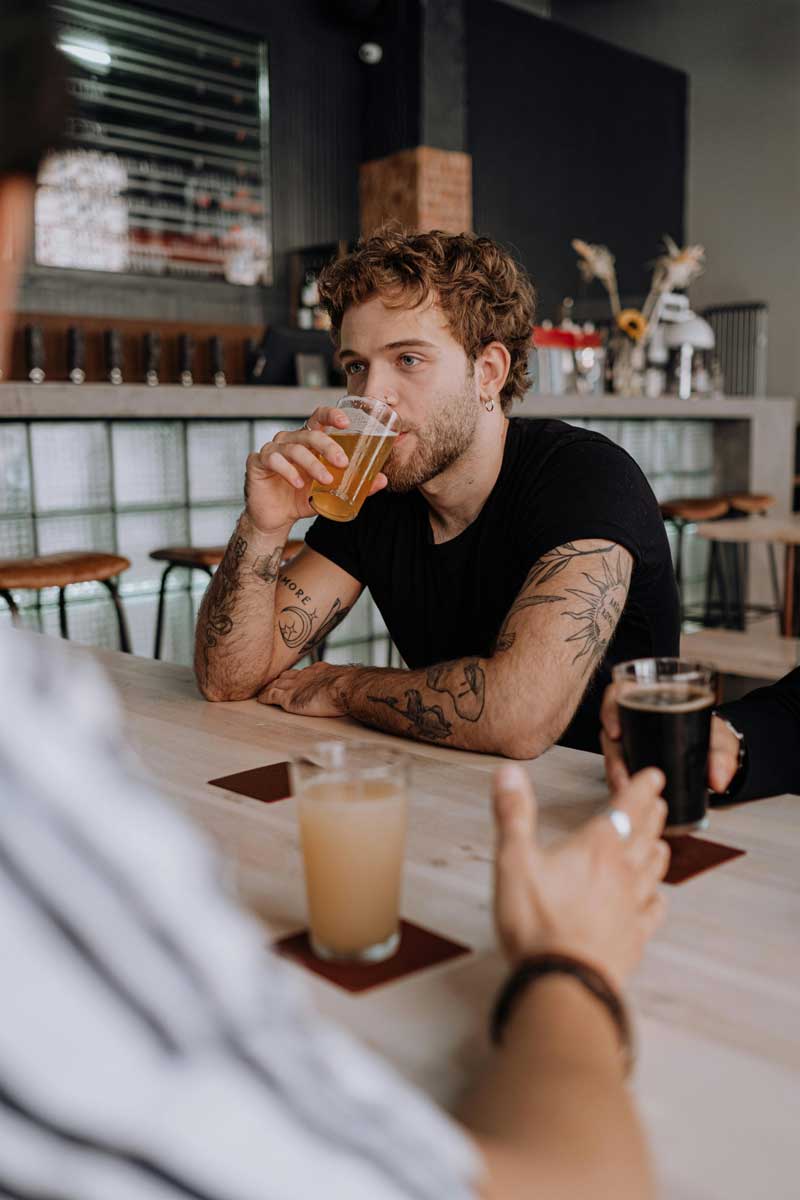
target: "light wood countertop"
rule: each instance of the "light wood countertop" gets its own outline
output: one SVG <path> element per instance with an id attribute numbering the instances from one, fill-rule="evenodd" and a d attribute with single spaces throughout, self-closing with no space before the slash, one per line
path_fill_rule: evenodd
<path id="1" fill-rule="evenodd" d="M 797 1196 L 797 1133 L 800 1108 L 800 798 L 787 796 L 713 812 L 708 837 L 747 850 L 747 855 L 668 891 L 671 905 L 666 924 L 650 946 L 630 992 L 641 1044 L 634 1088 L 652 1140 L 666 1200 L 789 1200 Z M 415 780 L 403 909 L 405 916 L 469 944 L 473 954 L 357 997 L 306 974 L 320 1008 L 383 1053 L 401 1072 L 445 1104 L 451 1103 L 485 1051 L 485 1017 L 504 968 L 494 945 L 491 916 L 492 831 L 488 795 L 494 758 L 408 742 Z M 121 698 L 129 737 L 162 791 L 217 841 L 227 857 L 238 864 L 248 897 L 277 935 L 303 927 L 305 907 L 294 801 L 266 806 L 209 786 L 207 779 L 288 758 L 322 736 L 388 740 L 349 721 L 294 717 L 253 702 L 209 705 L 199 697 L 188 668 L 68 645 L 70 655 L 95 657 L 109 671 Z M 527 766 L 540 797 L 542 835 L 549 840 L 574 827 L 606 804 L 601 760 L 587 753 L 555 748 Z"/>

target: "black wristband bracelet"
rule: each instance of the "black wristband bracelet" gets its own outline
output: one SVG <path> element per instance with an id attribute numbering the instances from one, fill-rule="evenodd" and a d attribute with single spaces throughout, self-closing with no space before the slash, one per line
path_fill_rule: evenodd
<path id="1" fill-rule="evenodd" d="M 624 1061 L 624 1072 L 626 1076 L 630 1073 L 634 1058 L 631 1027 L 626 1008 L 617 991 L 598 970 L 581 960 L 567 955 L 548 953 L 524 959 L 507 979 L 496 1000 L 490 1022 L 490 1036 L 494 1045 L 500 1045 L 507 1024 L 520 996 L 529 986 L 545 976 L 556 973 L 566 975 L 577 980 L 599 1001 L 605 1006 L 617 1029 Z"/>

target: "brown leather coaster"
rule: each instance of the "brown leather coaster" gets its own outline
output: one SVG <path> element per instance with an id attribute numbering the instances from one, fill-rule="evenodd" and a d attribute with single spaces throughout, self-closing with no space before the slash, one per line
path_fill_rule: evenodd
<path id="1" fill-rule="evenodd" d="M 745 854 L 744 850 L 734 848 L 691 835 L 677 835 L 664 838 L 671 850 L 671 861 L 663 882 L 670 884 L 679 884 L 699 874 Z"/>
<path id="2" fill-rule="evenodd" d="M 291 795 L 291 786 L 288 762 L 280 762 L 261 767 L 210 780 L 209 784 L 267 803 L 271 803 L 287 798 Z"/>
<path id="3" fill-rule="evenodd" d="M 381 963 L 369 964 L 326 962 L 315 957 L 311 949 L 307 931 L 287 936 L 274 943 L 273 948 L 277 953 L 295 961 L 331 982 L 351 992 L 361 992 L 396 980 L 427 967 L 438 964 L 470 952 L 470 948 L 408 921 L 401 920 L 401 937 L 399 949 L 392 957 Z"/>

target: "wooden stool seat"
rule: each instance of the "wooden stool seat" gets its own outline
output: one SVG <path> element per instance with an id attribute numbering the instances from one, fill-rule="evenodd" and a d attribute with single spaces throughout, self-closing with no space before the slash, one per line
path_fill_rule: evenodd
<path id="1" fill-rule="evenodd" d="M 131 562 L 121 555 L 89 551 L 63 551 L 34 557 L 0 560 L 0 594 L 7 604 L 15 623 L 19 623 L 20 615 L 11 590 L 37 590 L 50 587 L 58 587 L 59 621 L 61 636 L 67 640 L 68 634 L 65 590 L 69 585 L 87 582 L 101 582 L 111 596 L 117 616 L 120 649 L 130 653 L 130 640 L 121 600 L 114 577 L 130 568 Z"/>
<path id="2" fill-rule="evenodd" d="M 728 496 L 731 509 L 738 512 L 750 515 L 758 515 L 768 512 L 776 503 L 776 497 L 768 493 L 733 493 Z"/>
<path id="3" fill-rule="evenodd" d="M 115 554 L 80 551 L 65 551 L 56 553 L 26 558 L 0 560 L 0 589 L 39 589 L 49 587 L 63 588 L 71 584 L 94 581 L 103 582 L 128 569 L 131 564 L 127 558 Z"/>
<path id="4" fill-rule="evenodd" d="M 789 545 L 800 545 L 800 515 L 795 514 L 784 517 L 755 517 L 736 519 L 730 519 L 698 524 L 696 532 L 700 536 L 710 541 L 720 541 L 740 543 L 768 542 Z"/>
<path id="5" fill-rule="evenodd" d="M 663 518 L 671 520 L 681 520 L 689 522 L 710 521 L 725 516 L 731 507 L 729 501 L 726 497 L 716 496 L 710 497 L 685 497 L 663 502 L 659 506 Z"/>
<path id="6" fill-rule="evenodd" d="M 150 558 L 157 561 L 164 561 L 177 566 L 205 569 L 219 565 L 225 553 L 226 546 L 203 547 L 185 546 L 160 547 L 150 553 Z"/>

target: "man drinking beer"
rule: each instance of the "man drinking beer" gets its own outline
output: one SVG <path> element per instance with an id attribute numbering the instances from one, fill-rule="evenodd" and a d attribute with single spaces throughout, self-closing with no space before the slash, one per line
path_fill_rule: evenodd
<path id="1" fill-rule="evenodd" d="M 296 520 L 312 515 L 311 486 L 332 483 L 330 468 L 347 466 L 343 448 L 324 431 L 348 429 L 347 409 L 318 408 L 300 430 L 282 432 L 246 462 L 245 508 L 200 610 L 196 644 L 196 673 L 208 700 L 257 699 L 306 716 L 350 715 L 366 724 L 425 741 L 519 758 L 537 757 L 555 741 L 582 749 L 599 749 L 599 704 L 614 662 L 641 656 L 677 654 L 679 635 L 678 601 L 670 554 L 657 504 L 639 468 L 622 449 L 595 433 L 557 421 L 512 418 L 511 405 L 524 394 L 534 306 L 533 288 L 518 265 L 490 238 L 436 232 L 410 235 L 390 230 L 378 233 L 325 271 L 319 283 L 352 395 L 383 401 L 398 413 L 393 447 L 358 516 L 345 524 L 319 517 L 287 572 L 279 570 L 285 543 Z M 321 664 L 291 669 L 343 619 L 367 587 L 408 670 Z"/>

